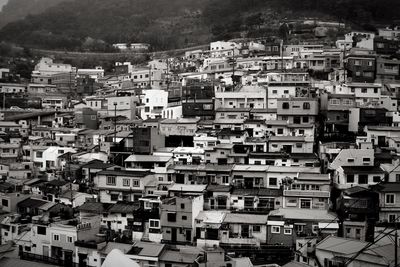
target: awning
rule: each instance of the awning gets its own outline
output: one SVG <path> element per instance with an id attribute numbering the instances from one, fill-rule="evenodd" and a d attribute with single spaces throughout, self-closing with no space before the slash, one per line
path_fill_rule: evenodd
<path id="1" fill-rule="evenodd" d="M 333 223 L 318 223 L 318 226 L 320 230 L 329 229 L 339 229 L 339 224 L 335 222 L 331 222 Z"/>

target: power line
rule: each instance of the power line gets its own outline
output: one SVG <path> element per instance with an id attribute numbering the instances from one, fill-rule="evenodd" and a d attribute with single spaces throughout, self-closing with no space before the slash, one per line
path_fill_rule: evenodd
<path id="1" fill-rule="evenodd" d="M 352 257 L 343 264 L 346 266 L 356 259 L 359 255 L 367 249 L 369 248 L 377 242 L 381 240 L 381 239 L 395 231 L 397 231 L 397 229 L 393 229 L 387 233 L 384 232 L 388 229 L 389 226 L 386 226 L 384 230 L 379 234 L 378 235 L 373 242 L 369 242 L 366 246 L 359 251 Z M 394 220 L 395 224 L 396 222 L 400 217 L 400 215 Z M 383 236 L 381 237 L 378 236 L 382 235 L 383 233 Z M 397 250 L 397 246 L 395 249 Z"/>

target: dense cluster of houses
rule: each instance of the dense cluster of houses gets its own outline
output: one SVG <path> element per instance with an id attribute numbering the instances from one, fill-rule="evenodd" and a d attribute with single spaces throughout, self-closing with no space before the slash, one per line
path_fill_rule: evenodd
<path id="1" fill-rule="evenodd" d="M 396 266 L 398 245 L 397 224 L 400 218 L 400 117 L 398 105 L 400 98 L 400 33 L 397 28 L 385 28 L 375 32 L 350 32 L 332 48 L 320 44 L 288 44 L 272 39 L 221 41 L 211 43 L 208 50 L 187 51 L 183 57 L 153 59 L 145 66 L 135 66 L 128 62 L 116 63 L 113 74 L 104 73 L 104 68 L 80 69 L 45 58 L 38 61 L 29 83 L 0 83 L 3 108 L 0 115 L 0 247 L 9 246 L 0 254 L 15 253 L 22 259 L 65 266 L 98 267 L 117 258 L 126 258 L 139 266 L 159 267 L 196 266 L 263 266 L 310 267 L 371 266 Z M 1 75 L 8 75 L 7 69 L 2 69 Z"/>

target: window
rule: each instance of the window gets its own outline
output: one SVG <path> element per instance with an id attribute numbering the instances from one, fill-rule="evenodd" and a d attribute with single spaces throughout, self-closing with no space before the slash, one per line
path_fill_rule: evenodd
<path id="1" fill-rule="evenodd" d="M 167 216 L 167 221 L 170 222 L 176 222 L 176 213 L 168 213 Z"/>
<path id="2" fill-rule="evenodd" d="M 223 176 L 222 179 L 222 183 L 224 184 L 228 184 L 229 182 L 229 176 Z"/>
<path id="3" fill-rule="evenodd" d="M 300 199 L 300 208 L 305 209 L 311 209 L 311 200 L 309 199 Z"/>
<path id="4" fill-rule="evenodd" d="M 140 180 L 133 180 L 132 185 L 134 187 L 139 187 L 140 186 L 139 181 Z"/>
<path id="5" fill-rule="evenodd" d="M 270 177 L 269 180 L 269 185 L 272 186 L 277 186 L 277 178 Z"/>
<path id="6" fill-rule="evenodd" d="M 400 174 L 396 174 L 396 182 L 400 182 Z"/>
<path id="7" fill-rule="evenodd" d="M 292 235 L 292 229 L 290 228 L 284 228 L 284 234 L 287 235 Z"/>
<path id="8" fill-rule="evenodd" d="M 67 236 L 67 242 L 69 243 L 73 243 L 73 237 L 69 236 Z"/>
<path id="9" fill-rule="evenodd" d="M 396 215 L 394 214 L 389 214 L 388 217 L 388 222 L 395 222 L 396 220 Z"/>
<path id="10" fill-rule="evenodd" d="M 43 154 L 43 152 L 41 151 L 37 151 L 36 154 L 37 159 L 38 158 L 42 158 Z"/>
<path id="11" fill-rule="evenodd" d="M 347 177 L 347 183 L 354 183 L 354 175 L 348 174 Z"/>
<path id="12" fill-rule="evenodd" d="M 55 241 L 59 241 L 60 240 L 60 236 L 57 234 L 53 234 L 53 240 Z"/>
<path id="13" fill-rule="evenodd" d="M 352 158 L 348 158 L 347 161 L 349 163 L 354 163 L 354 159 Z"/>
<path id="14" fill-rule="evenodd" d="M 381 181 L 381 177 L 379 176 L 373 176 L 373 182 L 375 183 L 379 183 Z"/>
<path id="15" fill-rule="evenodd" d="M 303 144 L 302 146 L 302 143 L 296 143 L 296 148 L 302 148 Z"/>
<path id="16" fill-rule="evenodd" d="M 253 225 L 252 230 L 253 228 L 253 232 L 257 232 L 257 233 L 261 232 L 261 226 L 259 225 Z"/>
<path id="17" fill-rule="evenodd" d="M 277 130 L 277 134 L 283 134 L 283 129 L 282 128 L 278 128 Z"/>
<path id="18" fill-rule="evenodd" d="M 43 226 L 37 226 L 37 234 L 40 235 L 46 235 L 46 232 L 47 228 Z"/>
<path id="19" fill-rule="evenodd" d="M 385 194 L 385 204 L 395 204 L 395 194 Z"/>
<path id="20" fill-rule="evenodd" d="M 109 185 L 116 185 L 116 177 L 114 176 L 107 176 L 106 179 L 106 184 Z"/>
<path id="21" fill-rule="evenodd" d="M 160 227 L 160 220 L 151 220 L 153 219 L 149 220 L 150 228 L 155 228 L 159 229 Z"/>
<path id="22" fill-rule="evenodd" d="M 310 109 L 310 103 L 308 102 L 304 102 L 303 105 L 303 109 L 307 109 L 306 110 Z"/>
<path id="23" fill-rule="evenodd" d="M 287 102 L 283 102 L 282 105 L 282 109 L 289 109 L 289 103 Z"/>
<path id="24" fill-rule="evenodd" d="M 1 201 L 3 207 L 8 207 L 8 200 L 6 199 L 2 199 L 2 203 Z"/>
<path id="25" fill-rule="evenodd" d="M 130 179 L 123 179 L 123 186 L 129 187 L 130 185 Z"/>
<path id="26" fill-rule="evenodd" d="M 365 163 L 366 162 L 370 162 L 370 158 L 363 158 L 363 162 Z"/>
<path id="27" fill-rule="evenodd" d="M 279 234 L 280 232 L 280 226 L 272 226 L 271 229 L 271 233 L 275 234 Z"/>
<path id="28" fill-rule="evenodd" d="M 368 184 L 368 175 L 362 175 L 360 174 L 358 178 L 359 184 Z"/>
<path id="29" fill-rule="evenodd" d="M 186 220 L 185 221 L 187 220 L 187 216 L 182 216 L 182 220 Z"/>
<path id="30" fill-rule="evenodd" d="M 181 205 L 181 209 L 185 209 L 185 204 L 183 203 L 181 203 L 180 207 Z"/>
<path id="31" fill-rule="evenodd" d="M 110 197 L 111 201 L 118 201 L 119 195 L 120 194 L 111 194 Z"/>
<path id="32" fill-rule="evenodd" d="M 307 116 L 303 116 L 303 123 L 309 123 L 309 117 Z"/>

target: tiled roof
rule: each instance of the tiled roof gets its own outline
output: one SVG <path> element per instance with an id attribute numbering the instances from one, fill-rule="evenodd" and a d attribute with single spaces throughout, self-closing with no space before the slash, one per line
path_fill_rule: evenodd
<path id="1" fill-rule="evenodd" d="M 139 204 L 137 203 L 128 203 L 118 202 L 110 207 L 108 210 L 108 212 L 113 213 L 132 213 L 139 208 Z"/>

